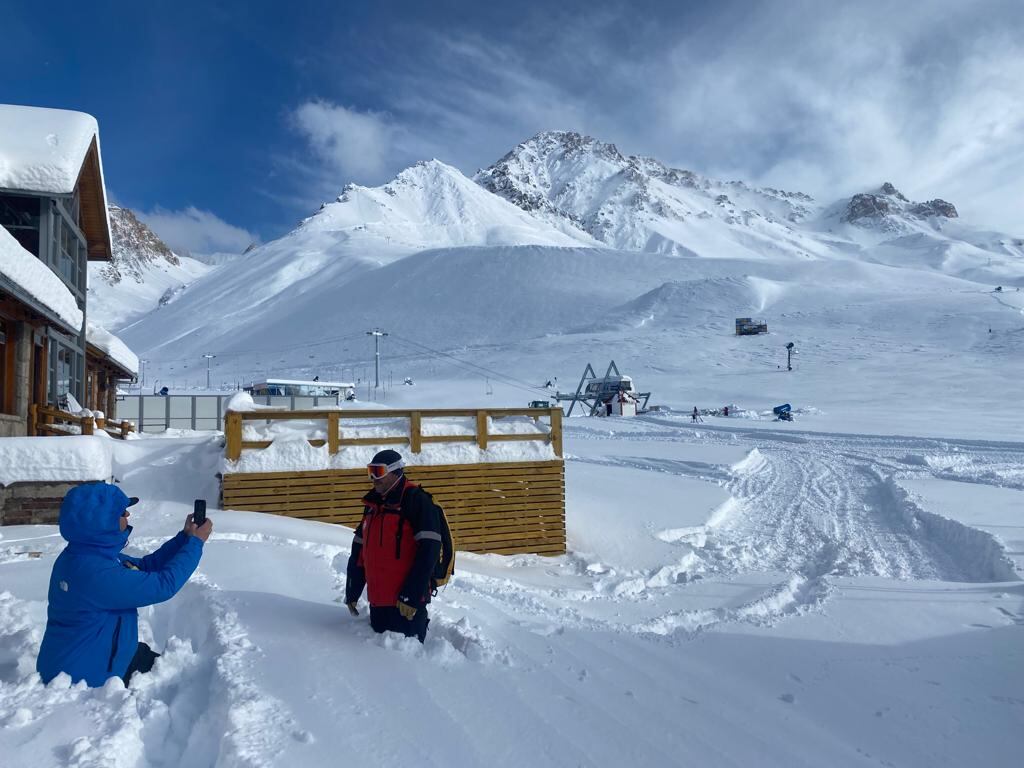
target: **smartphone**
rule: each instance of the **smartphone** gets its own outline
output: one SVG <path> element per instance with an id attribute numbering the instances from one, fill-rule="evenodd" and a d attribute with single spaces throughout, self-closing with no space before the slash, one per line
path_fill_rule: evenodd
<path id="1" fill-rule="evenodd" d="M 205 523 L 207 518 L 206 513 L 206 499 L 196 499 L 194 502 L 193 523 L 197 526 L 201 526 Z"/>

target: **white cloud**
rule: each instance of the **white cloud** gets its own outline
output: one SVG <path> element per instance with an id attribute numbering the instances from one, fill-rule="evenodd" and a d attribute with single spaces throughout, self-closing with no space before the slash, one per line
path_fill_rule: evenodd
<path id="1" fill-rule="evenodd" d="M 915 199 L 943 197 L 957 205 L 966 219 L 1017 231 L 1024 164 L 1024 20 L 1017 0 L 933 0 L 927 7 L 876 0 L 830 5 L 789 0 L 751 5 L 695 6 L 671 3 L 641 15 L 634 9 L 562 16 L 550 10 L 489 38 L 453 31 L 424 36 L 421 29 L 410 31 L 409 54 L 375 70 L 376 93 L 386 100 L 377 111 L 362 111 L 324 101 L 307 102 L 294 111 L 294 121 L 318 158 L 329 165 L 334 193 L 347 181 L 379 183 L 416 160 L 437 156 L 469 173 L 491 163 L 518 142 L 543 129 L 578 130 L 618 144 L 624 152 L 644 154 L 709 175 L 807 191 L 826 202 L 889 180 Z"/>
<path id="2" fill-rule="evenodd" d="M 158 207 L 149 212 L 139 212 L 139 217 L 173 250 L 180 253 L 184 252 L 203 254 L 222 252 L 229 253 L 240 253 L 251 244 L 260 240 L 257 235 L 243 228 L 229 224 L 211 212 L 200 210 L 193 206 L 189 206 L 182 210 L 173 211 Z"/>
<path id="3" fill-rule="evenodd" d="M 402 140 L 402 130 L 393 124 L 387 114 L 368 111 L 362 112 L 323 100 L 314 100 L 301 104 L 292 115 L 294 125 L 319 158 L 327 162 L 331 173 L 343 175 L 349 179 L 374 180 L 388 168 Z"/>

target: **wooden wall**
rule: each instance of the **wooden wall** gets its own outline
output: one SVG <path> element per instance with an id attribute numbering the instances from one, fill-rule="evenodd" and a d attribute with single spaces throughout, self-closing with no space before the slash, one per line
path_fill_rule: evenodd
<path id="1" fill-rule="evenodd" d="M 454 536 L 457 550 L 479 553 L 560 555 L 566 552 L 564 462 L 559 459 L 552 461 L 406 467 L 408 477 L 425 488 L 445 511 Z M 371 488 L 365 468 L 359 469 L 263 473 L 231 473 L 223 476 L 223 508 L 264 512 L 355 527 L 362 516 L 361 499 Z"/>

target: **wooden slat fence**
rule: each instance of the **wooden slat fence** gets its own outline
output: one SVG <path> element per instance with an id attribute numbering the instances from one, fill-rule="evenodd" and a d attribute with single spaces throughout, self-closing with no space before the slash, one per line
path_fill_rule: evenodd
<path id="1" fill-rule="evenodd" d="M 445 510 L 459 550 L 479 553 L 559 555 L 566 551 L 564 471 L 560 409 L 492 409 L 484 410 L 348 411 L 284 411 L 228 412 L 225 423 L 227 458 L 237 460 L 243 451 L 268 447 L 270 441 L 242 441 L 243 421 L 292 420 L 326 420 L 327 439 L 308 440 L 312 446 L 328 445 L 331 455 L 350 445 L 405 445 L 413 456 L 405 474 L 424 487 Z M 362 515 L 361 499 L 371 487 L 364 467 L 352 469 L 224 474 L 222 487 L 224 508 L 265 512 L 356 527 Z M 420 465 L 413 462 L 425 443 L 474 442 L 485 451 L 488 444 L 508 440 L 549 441 L 557 458 L 553 460 L 449 465 Z M 341 425 L 345 420 L 392 419 L 408 418 L 408 433 L 381 437 L 346 437 Z M 548 417 L 549 431 L 529 434 L 499 434 L 488 432 L 488 421 L 508 416 Z M 474 435 L 423 435 L 423 420 L 467 416 L 475 420 Z"/>
<path id="2" fill-rule="evenodd" d="M 408 466 L 405 471 L 411 480 L 423 486 L 445 510 L 459 551 L 506 554 L 529 553 L 549 555 L 564 554 L 566 546 L 564 486 L 564 466 L 561 460 L 541 462 L 523 462 L 462 465 Z M 362 498 L 371 487 L 365 469 L 356 469 L 271 473 L 232 473 L 223 476 L 223 508 L 265 512 L 356 527 L 362 515 Z"/>

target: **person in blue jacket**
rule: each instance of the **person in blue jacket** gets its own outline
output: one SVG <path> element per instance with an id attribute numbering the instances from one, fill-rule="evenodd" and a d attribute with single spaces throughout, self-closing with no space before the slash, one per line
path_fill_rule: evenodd
<path id="1" fill-rule="evenodd" d="M 133 672 L 149 672 L 157 655 L 138 639 L 137 608 L 166 601 L 180 590 L 199 564 L 204 544 L 213 530 L 210 518 L 198 528 L 188 516 L 183 530 L 151 554 L 138 559 L 121 553 L 133 529 L 128 523 L 129 507 L 139 502 L 113 485 L 99 482 L 77 485 L 63 498 L 59 520 L 60 533 L 68 543 L 54 563 L 48 591 L 48 619 L 36 667 L 45 684 L 62 672 L 69 674 L 74 684 L 84 679 L 90 687 L 102 686 L 110 676 L 120 676 L 126 684 Z"/>

